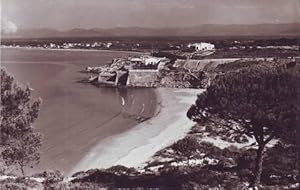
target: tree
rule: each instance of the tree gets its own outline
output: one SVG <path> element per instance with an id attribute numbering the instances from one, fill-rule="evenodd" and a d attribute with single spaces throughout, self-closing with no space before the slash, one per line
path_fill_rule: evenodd
<path id="1" fill-rule="evenodd" d="M 31 102 L 31 89 L 27 86 L 28 87 L 23 87 L 18 84 L 12 76 L 8 75 L 6 71 L 1 67 L 1 92 L 0 109 L 1 113 L 0 120 L 0 152 L 2 157 L 6 164 L 10 166 L 16 163 L 19 167 L 23 175 L 25 175 L 24 171 L 24 167 L 30 163 L 39 161 L 40 156 L 38 151 L 41 145 L 41 134 L 35 131 L 32 125 L 37 118 L 40 107 L 41 101 L 40 99 Z"/>
<path id="2" fill-rule="evenodd" d="M 200 123 L 211 122 L 217 121 L 214 118 L 219 118 L 227 122 L 219 125 L 213 125 L 224 132 L 222 134 L 233 139 L 237 139 L 241 137 L 254 137 L 258 146 L 256 153 L 256 157 L 254 173 L 254 178 L 252 182 L 252 186 L 256 186 L 260 183 L 262 168 L 263 158 L 266 145 L 273 139 L 278 138 L 283 138 L 287 136 L 294 138 L 296 133 L 296 128 L 295 121 L 299 112 L 299 80 L 300 76 L 299 71 L 299 65 L 292 63 L 286 64 L 272 63 L 261 63 L 252 67 L 242 68 L 236 71 L 218 75 L 204 93 L 198 95 L 195 105 L 192 105 L 187 114 L 189 118 Z"/>
<path id="3" fill-rule="evenodd" d="M 192 157 L 196 150 L 197 151 L 199 147 L 199 144 L 196 138 L 188 136 L 178 141 L 171 146 L 172 149 L 187 158 L 187 162 L 189 167 L 190 163 L 189 161 Z"/>

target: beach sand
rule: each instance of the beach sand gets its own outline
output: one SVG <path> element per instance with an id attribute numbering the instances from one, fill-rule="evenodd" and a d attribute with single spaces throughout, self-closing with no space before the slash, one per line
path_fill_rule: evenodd
<path id="1" fill-rule="evenodd" d="M 143 166 L 156 152 L 184 137 L 194 124 L 195 123 L 187 118 L 186 114 L 190 106 L 195 102 L 197 95 L 203 91 L 199 89 L 176 89 L 158 88 L 156 91 L 158 99 L 158 103 L 157 112 L 155 116 L 148 120 L 139 124 L 133 128 L 123 133 L 105 139 L 99 142 L 73 169 L 70 175 L 76 172 L 96 168 L 107 168 L 114 165 L 121 165 L 138 168 Z"/>

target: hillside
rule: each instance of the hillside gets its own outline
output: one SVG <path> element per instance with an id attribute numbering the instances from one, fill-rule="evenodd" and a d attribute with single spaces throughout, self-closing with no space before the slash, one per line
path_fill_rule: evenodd
<path id="1" fill-rule="evenodd" d="M 201 37 L 210 36 L 300 36 L 300 23 L 287 23 L 285 24 L 269 24 L 247 25 L 221 25 L 207 24 L 198 26 L 182 28 L 154 28 L 132 27 L 121 27 L 105 29 L 101 28 L 97 28 L 87 29 L 77 28 L 69 30 L 61 31 L 48 28 L 32 29 L 19 29 L 16 33 L 10 34 L 6 34 L 2 33 L 2 38 L 39 38 L 62 37 L 98 37 L 131 36 L 140 37 L 151 36 L 155 37 L 160 36 L 164 37 L 167 36 L 197 36 Z"/>

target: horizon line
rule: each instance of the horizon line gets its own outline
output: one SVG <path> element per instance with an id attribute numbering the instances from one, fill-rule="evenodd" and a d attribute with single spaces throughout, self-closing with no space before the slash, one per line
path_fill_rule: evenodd
<path id="1" fill-rule="evenodd" d="M 68 31 L 76 29 L 88 30 L 99 29 L 107 30 L 121 28 L 133 28 L 152 29 L 178 29 L 191 28 L 205 26 L 209 25 L 228 26 L 246 26 L 265 25 L 281 25 L 288 24 L 292 25 L 292 24 L 296 25 L 300 24 L 300 22 L 289 22 L 273 23 L 265 22 L 267 23 L 248 24 L 223 24 L 215 23 L 217 24 L 211 23 L 201 24 L 197 25 L 187 26 L 178 26 L 166 27 L 156 26 L 158 27 L 152 26 L 138 26 L 134 25 L 130 26 L 122 26 L 104 27 L 88 27 L 90 28 L 84 27 L 75 27 L 67 29 L 60 29 L 53 27 L 40 27 L 24 28 L 20 28 L 19 26 L 18 30 L 35 30 L 46 29 L 59 31 L 61 32 Z"/>

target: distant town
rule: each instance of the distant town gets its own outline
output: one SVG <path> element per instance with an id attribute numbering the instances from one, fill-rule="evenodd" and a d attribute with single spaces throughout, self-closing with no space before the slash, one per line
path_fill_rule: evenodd
<path id="1" fill-rule="evenodd" d="M 94 39 L 80 38 L 62 39 L 58 38 L 48 39 L 2 39 L 1 43 L 1 47 L 21 47 L 32 48 L 55 49 L 74 49 L 97 50 L 108 50 L 131 51 L 158 53 L 157 52 L 169 53 L 182 58 L 191 58 L 196 59 L 224 57 L 232 58 L 233 57 L 240 57 L 241 53 L 244 56 L 255 57 L 259 56 L 263 57 L 267 56 L 272 57 L 280 56 L 282 57 L 299 55 L 299 38 L 286 38 L 264 39 L 242 39 L 244 38 L 236 39 L 199 39 L 191 37 L 173 38 L 144 38 L 128 39 L 125 37 L 120 37 L 118 38 L 104 38 Z"/>

